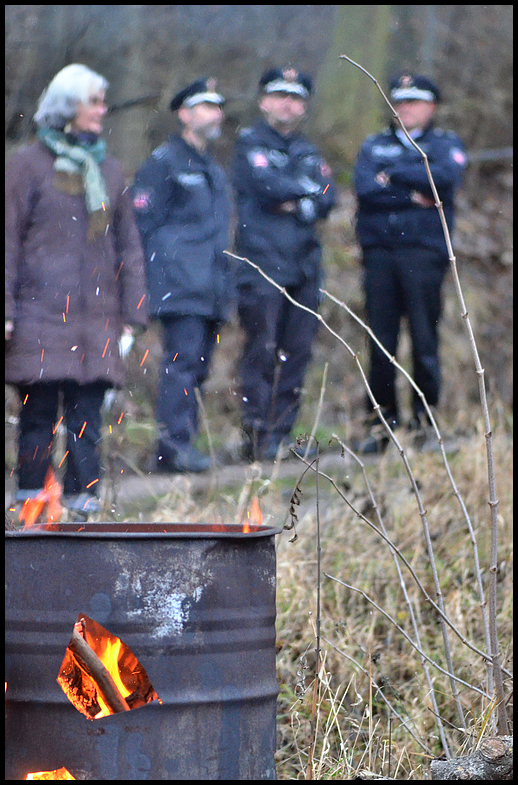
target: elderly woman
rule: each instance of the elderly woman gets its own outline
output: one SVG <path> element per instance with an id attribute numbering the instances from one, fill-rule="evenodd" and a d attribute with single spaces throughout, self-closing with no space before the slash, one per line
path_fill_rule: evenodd
<path id="1" fill-rule="evenodd" d="M 36 143 L 11 156 L 6 171 L 6 382 L 16 386 L 22 403 L 19 422 L 17 506 L 41 491 L 51 464 L 51 451 L 60 403 L 67 430 L 66 459 L 63 487 L 65 505 L 81 517 L 98 510 L 97 493 L 100 475 L 101 406 L 106 389 L 124 384 L 124 370 L 118 347 L 119 338 L 133 326 L 146 324 L 144 258 L 121 165 L 105 153 L 105 142 L 100 138 L 106 108 L 105 97 L 108 81 L 82 64 L 72 64 L 60 70 L 42 94 L 34 120 L 38 127 Z"/>

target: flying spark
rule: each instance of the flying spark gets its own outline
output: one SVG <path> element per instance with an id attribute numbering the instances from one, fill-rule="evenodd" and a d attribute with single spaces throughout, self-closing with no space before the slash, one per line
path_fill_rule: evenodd
<path id="1" fill-rule="evenodd" d="M 137 311 L 140 308 L 145 298 L 145 294 L 143 294 L 137 306 Z"/>
<path id="2" fill-rule="evenodd" d="M 146 359 L 149 352 L 149 348 L 148 350 L 147 348 L 141 362 L 140 361 L 140 366 L 141 368 Z"/>
<path id="3" fill-rule="evenodd" d="M 106 351 L 109 343 L 110 342 L 110 338 L 108 338 L 105 345 L 102 355 L 102 358 L 106 357 L 105 356 Z"/>
<path id="4" fill-rule="evenodd" d="M 58 468 L 61 468 L 62 464 L 64 461 L 66 457 L 69 453 L 69 451 L 67 450 L 61 460 L 59 464 L 58 463 Z"/>
<path id="5" fill-rule="evenodd" d="M 78 435 L 79 440 L 82 436 L 84 432 L 87 422 L 85 421 Z"/>

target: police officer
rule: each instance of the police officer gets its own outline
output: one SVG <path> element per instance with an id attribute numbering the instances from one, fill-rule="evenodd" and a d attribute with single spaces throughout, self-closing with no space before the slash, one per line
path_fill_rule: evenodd
<path id="1" fill-rule="evenodd" d="M 413 351 L 413 378 L 424 394 L 429 405 L 435 406 L 439 401 L 440 377 L 437 328 L 441 310 L 441 287 L 448 264 L 447 249 L 438 211 L 435 206 L 423 159 L 395 123 L 381 133 L 367 138 L 360 150 L 355 170 L 355 183 L 358 200 L 357 233 L 363 254 L 364 282 L 368 320 L 372 330 L 391 356 L 395 356 L 401 317 L 407 315 Z M 456 134 L 435 127 L 433 121 L 440 95 L 437 85 L 429 77 L 406 73 L 392 80 L 390 87 L 390 98 L 409 134 L 426 153 L 450 231 L 453 223 L 455 189 L 459 186 L 466 162 L 463 146 Z M 401 420 L 396 396 L 394 366 L 382 351 L 371 341 L 369 382 L 374 395 L 390 425 L 397 425 Z M 359 446 L 361 452 L 381 452 L 389 441 L 372 416 L 373 430 Z M 414 391 L 411 428 L 422 428 L 426 423 L 422 402 Z"/>
<path id="2" fill-rule="evenodd" d="M 259 106 L 264 118 L 252 127 L 241 131 L 237 141 L 232 169 L 238 212 L 236 243 L 237 254 L 250 259 L 287 291 L 297 301 L 314 310 L 318 308 L 321 273 L 321 250 L 315 229 L 316 221 L 327 216 L 335 201 L 335 189 L 329 168 L 315 147 L 297 132 L 305 116 L 312 89 L 310 77 L 291 68 L 275 69 L 266 72 L 260 80 Z M 245 345 L 240 368 L 242 391 L 242 419 L 245 438 L 243 452 L 246 459 L 274 459 L 281 444 L 287 441 L 298 412 L 302 385 L 318 323 L 316 318 L 290 303 L 288 299 L 246 262 L 241 262 L 237 271 L 239 319 L 245 334 Z"/>
<path id="3" fill-rule="evenodd" d="M 206 379 L 220 323 L 229 317 L 230 295 L 231 290 L 227 257 L 222 252 L 227 247 L 230 212 L 229 189 L 224 171 L 207 152 L 208 143 L 219 136 L 222 122 L 224 98 L 216 91 L 216 81 L 211 78 L 196 81 L 178 93 L 171 102 L 170 109 L 177 113 L 181 126 L 181 135 L 173 135 L 147 159 L 135 177 L 133 203 L 146 255 L 151 316 L 162 322 L 163 356 L 159 385 L 157 412 L 159 432 L 157 467 L 170 472 L 201 472 L 210 468 L 210 459 L 196 450 L 192 443 L 197 431 L 198 410 L 195 390 Z"/>

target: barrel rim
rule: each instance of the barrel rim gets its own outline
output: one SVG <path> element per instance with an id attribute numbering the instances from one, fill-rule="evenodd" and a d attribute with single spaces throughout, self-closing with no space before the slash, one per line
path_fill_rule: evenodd
<path id="1" fill-rule="evenodd" d="M 275 536 L 281 533 L 282 529 L 277 527 L 264 525 L 249 525 L 249 531 L 243 531 L 242 524 L 230 524 L 186 523 L 174 522 L 165 523 L 147 522 L 89 522 L 87 523 L 70 523 L 50 524 L 54 526 L 59 526 L 59 530 L 49 529 L 43 526 L 35 526 L 27 530 L 13 531 L 5 531 L 6 539 L 62 538 L 69 539 L 79 538 L 84 539 L 179 539 L 246 539 Z"/>

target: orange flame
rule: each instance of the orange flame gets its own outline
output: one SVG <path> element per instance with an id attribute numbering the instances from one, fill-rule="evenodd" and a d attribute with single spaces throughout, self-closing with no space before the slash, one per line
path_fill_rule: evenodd
<path id="1" fill-rule="evenodd" d="M 247 511 L 247 521 L 243 525 L 243 532 L 248 534 L 251 530 L 251 527 L 257 527 L 261 525 L 263 518 L 262 513 L 260 509 L 258 500 L 256 495 L 254 496 L 252 502 L 252 507 L 251 511 Z"/>
<path id="2" fill-rule="evenodd" d="M 130 709 L 138 708 L 151 701 L 157 700 L 163 703 L 152 686 L 144 668 L 125 643 L 98 623 L 84 614 L 79 614 L 75 627 L 95 653 L 109 673 L 117 690 L 124 699 L 128 699 L 128 705 Z M 82 666 L 68 646 L 57 679 L 64 693 L 77 710 L 91 720 L 108 716 L 114 713 L 113 708 L 107 705 L 93 676 L 86 671 L 82 672 Z M 78 666 L 80 670 L 80 677 L 78 680 Z"/>
<path id="3" fill-rule="evenodd" d="M 122 646 L 122 641 L 116 637 L 111 638 L 103 638 L 99 644 L 99 649 L 95 652 L 112 677 L 118 690 L 125 699 L 132 693 L 124 684 L 121 678 L 119 666 L 119 656 Z M 112 712 L 103 700 L 101 695 L 98 693 L 98 702 L 102 710 L 96 714 L 94 718 L 98 719 L 112 714 Z"/>
<path id="4" fill-rule="evenodd" d="M 47 503 L 47 523 L 52 523 L 60 519 L 62 512 L 62 508 L 60 503 L 61 487 L 55 476 L 52 467 L 49 467 L 45 480 L 44 487 L 36 496 L 35 498 L 26 500 L 19 515 L 20 521 L 25 521 L 24 530 L 31 528 L 36 522 L 44 507 Z"/>
<path id="5" fill-rule="evenodd" d="M 26 780 L 76 780 L 65 767 L 60 768 L 60 769 L 52 771 L 32 772 L 27 775 Z"/>

